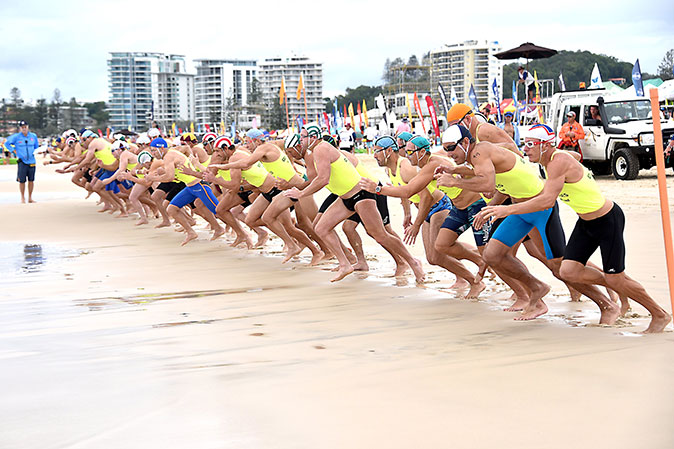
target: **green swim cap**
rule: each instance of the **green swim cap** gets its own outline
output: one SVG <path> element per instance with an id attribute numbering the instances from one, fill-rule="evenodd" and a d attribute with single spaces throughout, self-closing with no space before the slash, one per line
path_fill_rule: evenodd
<path id="1" fill-rule="evenodd" d="M 411 139 L 410 142 L 415 145 L 418 149 L 424 149 L 428 152 L 430 152 L 430 142 L 425 138 L 421 136 L 416 136 Z"/>
<path id="2" fill-rule="evenodd" d="M 413 134 L 409 132 L 403 131 L 397 135 L 397 139 L 398 138 L 406 142 L 410 141 L 414 136 Z"/>

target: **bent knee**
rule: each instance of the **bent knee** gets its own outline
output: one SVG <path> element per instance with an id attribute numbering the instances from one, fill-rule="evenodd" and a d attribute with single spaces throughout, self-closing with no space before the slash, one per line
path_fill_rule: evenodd
<path id="1" fill-rule="evenodd" d="M 558 277 L 567 282 L 577 280 L 582 274 L 584 266 L 577 262 L 566 261 L 562 261 L 560 268 L 559 267 Z"/>

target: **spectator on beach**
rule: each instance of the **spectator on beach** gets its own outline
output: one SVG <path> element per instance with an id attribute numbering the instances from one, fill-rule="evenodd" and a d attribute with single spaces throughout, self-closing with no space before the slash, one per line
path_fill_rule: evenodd
<path id="1" fill-rule="evenodd" d="M 567 122 L 563 124 L 559 135 L 560 141 L 558 148 L 565 150 L 575 151 L 576 152 L 581 153 L 578 141 L 585 138 L 585 134 L 582 127 L 576 120 L 576 113 L 570 110 L 567 114 Z"/>
<path id="2" fill-rule="evenodd" d="M 351 127 L 351 123 L 346 123 L 345 128 L 340 131 L 339 136 L 339 149 L 348 151 L 353 153 L 356 139 L 355 131 Z"/>
<path id="3" fill-rule="evenodd" d="M 407 117 L 403 117 L 401 121 L 401 122 L 396 129 L 395 134 L 397 135 L 401 133 L 402 132 L 411 132 L 411 126 L 409 122 Z"/>
<path id="4" fill-rule="evenodd" d="M 525 84 L 527 92 L 527 102 L 533 102 L 535 95 L 535 80 L 532 74 L 527 71 L 522 65 L 518 69 L 518 84 Z"/>
<path id="5" fill-rule="evenodd" d="M 34 153 L 39 145 L 38 139 L 35 133 L 29 132 L 29 124 L 23 120 L 18 123 L 19 132 L 8 137 L 5 143 L 6 148 L 16 153 L 18 159 L 17 164 L 17 179 L 21 196 L 21 202 L 25 203 L 25 188 L 26 178 L 28 181 L 28 202 L 32 203 L 36 202 L 32 198 L 34 183 L 36 163 Z"/>
<path id="6" fill-rule="evenodd" d="M 520 147 L 520 138 L 518 126 L 513 122 L 515 109 L 515 108 L 511 106 L 505 109 L 503 117 L 504 117 L 504 122 L 498 124 L 498 127 L 504 130 L 513 140 L 518 147 Z"/>

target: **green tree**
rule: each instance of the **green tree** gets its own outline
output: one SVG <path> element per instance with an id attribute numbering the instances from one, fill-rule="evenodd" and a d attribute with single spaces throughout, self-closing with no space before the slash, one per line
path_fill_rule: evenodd
<path id="1" fill-rule="evenodd" d="M 665 80 L 674 79 L 674 49 L 670 49 L 664 56 L 662 61 L 658 67 L 658 75 L 661 79 Z"/>
<path id="2" fill-rule="evenodd" d="M 354 89 L 350 88 L 346 88 L 346 91 L 344 95 L 337 96 L 337 99 L 339 107 L 344 104 L 348 105 L 349 103 L 353 104 L 354 112 L 356 111 L 358 103 L 362 105 L 364 99 L 369 110 L 375 107 L 374 102 L 375 97 L 382 93 L 382 86 L 371 86 L 361 85 Z M 333 99 L 325 98 L 325 111 L 331 113 L 333 112 Z"/>
<path id="3" fill-rule="evenodd" d="M 18 107 L 21 102 L 21 93 L 18 87 L 13 87 L 10 91 L 10 96 L 12 103 L 15 107 Z"/>
<path id="4" fill-rule="evenodd" d="M 87 114 L 96 122 L 96 127 L 103 128 L 108 127 L 109 119 L 109 113 L 106 109 L 106 103 L 103 101 L 99 101 L 95 102 L 86 103 L 85 102 L 83 106 L 87 109 Z"/>

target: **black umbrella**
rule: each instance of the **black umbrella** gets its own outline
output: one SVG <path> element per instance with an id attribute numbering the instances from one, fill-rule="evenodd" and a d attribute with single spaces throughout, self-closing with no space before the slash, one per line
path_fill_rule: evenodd
<path id="1" fill-rule="evenodd" d="M 138 134 L 134 132 L 127 129 L 122 129 L 120 130 L 115 132 L 114 134 L 120 134 L 126 136 L 134 136 Z"/>
<path id="2" fill-rule="evenodd" d="M 494 55 L 496 58 L 504 60 L 524 58 L 529 59 L 539 59 L 548 58 L 558 53 L 556 50 L 543 47 L 527 42 L 515 48 L 498 53 Z"/>

